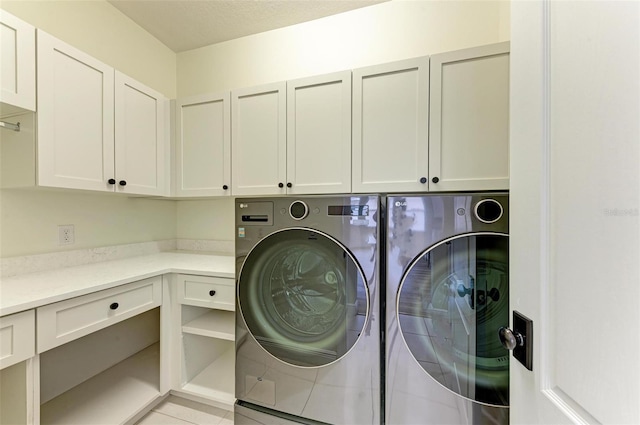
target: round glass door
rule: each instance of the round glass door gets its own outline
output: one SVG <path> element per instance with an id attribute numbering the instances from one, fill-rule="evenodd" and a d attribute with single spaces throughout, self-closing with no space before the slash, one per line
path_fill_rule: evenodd
<path id="1" fill-rule="evenodd" d="M 401 281 L 397 296 L 398 323 L 404 340 L 412 355 L 425 372 L 448 389 L 471 400 L 495 406 L 509 406 L 509 352 L 502 347 L 498 335 L 499 328 L 509 324 L 508 245 L 508 236 L 501 234 L 469 234 L 448 239 L 428 249 L 412 261 Z"/>
<path id="2" fill-rule="evenodd" d="M 364 327 L 368 317 L 369 309 L 368 290 L 361 269 L 347 249 L 334 239 L 315 230 L 296 228 L 281 231 L 271 234 L 258 243 L 246 257 L 239 276 L 238 297 L 241 314 L 251 335 L 264 349 L 275 357 L 289 364 L 305 367 L 318 367 L 337 361 L 353 347 Z"/>

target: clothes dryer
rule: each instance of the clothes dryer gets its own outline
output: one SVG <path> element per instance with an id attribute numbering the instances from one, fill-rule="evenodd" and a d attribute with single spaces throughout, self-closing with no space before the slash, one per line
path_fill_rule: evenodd
<path id="1" fill-rule="evenodd" d="M 378 221 L 380 202 L 379 196 L 332 196 L 236 199 L 237 308 L 236 313 L 236 404 L 235 423 L 292 423 L 379 424 L 381 399 L 380 327 L 379 312 L 380 300 L 378 266 L 380 227 Z"/>
<path id="2" fill-rule="evenodd" d="M 393 196 L 387 197 L 386 361 L 386 423 L 390 425 L 417 424 L 508 424 L 509 386 L 509 353 L 500 343 L 498 330 L 509 323 L 508 218 L 508 196 L 505 192 L 479 194 L 448 194 Z"/>

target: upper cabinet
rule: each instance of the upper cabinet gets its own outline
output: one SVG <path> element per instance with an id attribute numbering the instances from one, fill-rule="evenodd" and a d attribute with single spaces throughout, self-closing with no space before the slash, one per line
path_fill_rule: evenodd
<path id="1" fill-rule="evenodd" d="M 233 195 L 307 194 L 347 193 L 351 190 L 351 76 L 349 70 L 232 92 Z"/>
<path id="2" fill-rule="evenodd" d="M 176 100 L 176 144 L 175 155 L 176 173 L 175 177 L 176 189 L 175 195 L 179 197 L 222 196 L 229 196 L 231 192 L 231 139 L 230 92 L 216 94 L 190 97 Z"/>
<path id="3" fill-rule="evenodd" d="M 116 190 L 143 195 L 167 195 L 168 181 L 168 168 L 167 163 L 169 159 L 168 144 L 165 137 L 165 113 L 169 102 L 158 92 L 117 71 L 115 75 L 115 178 L 117 182 Z"/>
<path id="4" fill-rule="evenodd" d="M 509 42 L 504 42 L 431 56 L 429 163 L 429 191 L 486 190 L 500 190 L 509 188 Z"/>
<path id="5" fill-rule="evenodd" d="M 282 82 L 262 86 L 232 91 L 232 189 L 233 195 L 263 195 L 282 194 L 286 193 L 285 185 L 286 181 L 286 83 Z"/>
<path id="6" fill-rule="evenodd" d="M 425 192 L 432 191 L 506 190 L 509 184 L 509 42 L 501 43 L 295 80 L 176 100 L 175 105 L 175 158 L 170 156 L 170 109 L 163 95 L 83 52 L 0 10 L 1 72 L 0 114 L 21 122 L 20 132 L 2 130 L 3 142 L 0 146 L 0 187 L 43 186 L 153 196 L 169 196 L 171 163 L 175 164 L 175 197 L 250 196 L 297 194 Z"/>
<path id="7" fill-rule="evenodd" d="M 37 51 L 38 69 L 37 77 L 38 95 L 37 143 L 38 147 L 38 184 L 43 186 L 108 191 L 113 191 L 115 183 L 109 184 L 109 179 L 115 179 L 114 158 L 114 69 L 73 47 L 39 30 Z"/>
<path id="8" fill-rule="evenodd" d="M 426 191 L 428 187 L 428 117 L 429 95 L 429 57 L 423 57 L 353 70 L 353 171 L 352 186 L 353 192 L 373 192 Z"/>
<path id="9" fill-rule="evenodd" d="M 350 193 L 351 189 L 351 71 L 337 73 L 302 79 L 287 82 L 287 160 L 286 179 L 287 193 L 296 194 Z"/>
<path id="10" fill-rule="evenodd" d="M 35 27 L 0 9 L 0 117 L 26 111 L 35 111 L 36 107 L 35 72 L 36 68 L 35 63 L 36 59 L 35 42 Z"/>
<path id="11" fill-rule="evenodd" d="M 38 147 L 38 185 L 45 186 L 117 192 L 146 195 L 164 195 L 168 186 L 165 176 L 168 172 L 166 164 L 165 112 L 166 100 L 158 93 L 123 75 L 101 62 L 44 32 L 38 31 L 37 70 L 38 95 L 37 143 Z"/>

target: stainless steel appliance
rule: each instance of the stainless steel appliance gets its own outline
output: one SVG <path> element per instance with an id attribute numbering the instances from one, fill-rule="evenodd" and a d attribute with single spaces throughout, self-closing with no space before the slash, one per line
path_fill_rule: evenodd
<path id="1" fill-rule="evenodd" d="M 508 236 L 508 195 L 504 193 L 448 194 L 393 196 L 387 197 L 386 296 L 386 423 L 395 425 L 410 424 L 508 424 L 509 386 L 509 353 L 500 343 L 498 330 L 509 323 Z"/>
<path id="2" fill-rule="evenodd" d="M 379 196 L 332 196 L 236 199 L 236 265 L 237 285 L 236 335 L 236 406 L 235 423 L 295 423 L 380 424 L 381 385 L 378 257 L 379 253 Z"/>

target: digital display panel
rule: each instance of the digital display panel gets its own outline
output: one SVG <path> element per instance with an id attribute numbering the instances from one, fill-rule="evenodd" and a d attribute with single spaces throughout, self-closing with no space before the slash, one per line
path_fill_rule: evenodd
<path id="1" fill-rule="evenodd" d="M 339 206 L 328 206 L 328 215 L 333 216 L 350 216 L 354 217 L 363 216 L 369 216 L 369 205 L 341 205 Z"/>

